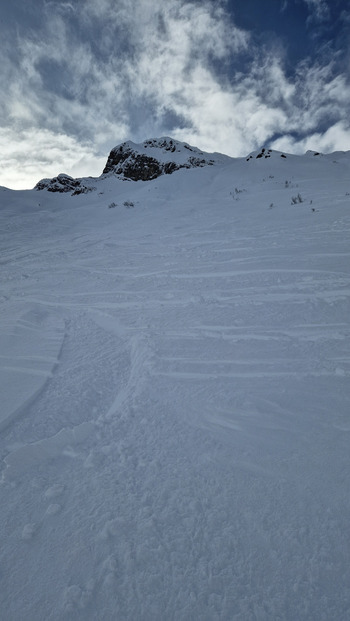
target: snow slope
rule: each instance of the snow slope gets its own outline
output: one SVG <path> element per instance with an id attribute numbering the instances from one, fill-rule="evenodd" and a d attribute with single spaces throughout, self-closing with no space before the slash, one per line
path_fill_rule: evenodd
<path id="1" fill-rule="evenodd" d="M 274 152 L 257 158 L 258 152 L 245 159 L 220 161 L 214 166 L 180 170 L 150 181 L 126 181 L 110 174 L 94 181 L 95 191 L 76 196 L 42 191 L 16 192 L 0 188 L 1 285 L 0 296 L 0 379 L 1 383 L 0 486 L 0 618 L 9 621 L 95 620 L 104 621 L 234 621 L 325 621 L 350 619 L 349 443 L 350 439 L 350 244 L 350 154 L 291 156 Z"/>

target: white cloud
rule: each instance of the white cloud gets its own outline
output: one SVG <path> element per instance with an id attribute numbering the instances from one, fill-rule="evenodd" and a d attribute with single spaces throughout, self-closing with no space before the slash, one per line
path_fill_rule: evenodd
<path id="1" fill-rule="evenodd" d="M 345 151 L 349 150 L 350 140 L 350 125 L 345 124 L 345 122 L 338 122 L 324 132 L 316 132 L 302 139 L 297 139 L 289 135 L 282 137 L 272 143 L 271 146 L 273 149 L 285 151 L 290 153 L 301 154 L 309 150 L 319 151 L 325 153 L 330 153 L 336 151 Z"/>

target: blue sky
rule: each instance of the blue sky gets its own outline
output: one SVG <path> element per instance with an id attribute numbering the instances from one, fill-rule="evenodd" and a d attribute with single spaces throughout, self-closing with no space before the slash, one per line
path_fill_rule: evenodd
<path id="1" fill-rule="evenodd" d="M 0 116 L 0 185 L 16 188 L 32 187 L 38 179 L 64 172 L 74 176 L 100 175 L 110 148 L 125 140 L 142 141 L 146 138 L 169 135 L 209 151 L 219 151 L 234 156 L 243 156 L 262 145 L 295 153 L 313 149 L 325 152 L 350 149 L 350 0 L 91 0 L 0 0 L 1 71 Z"/>

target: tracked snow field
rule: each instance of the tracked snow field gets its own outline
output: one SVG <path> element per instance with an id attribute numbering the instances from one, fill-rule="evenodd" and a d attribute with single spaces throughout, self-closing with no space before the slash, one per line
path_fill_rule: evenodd
<path id="1" fill-rule="evenodd" d="M 109 621 L 345 621 L 350 618 L 350 302 L 350 186 L 348 168 L 304 159 L 302 165 L 264 162 L 238 174 L 227 167 L 178 172 L 143 184 L 106 179 L 100 193 L 71 197 L 32 192 L 1 191 L 0 389 L 1 399 L 0 618 L 9 621 L 95 620 Z M 300 190 L 305 201 L 291 205 L 291 199 Z M 288 189 L 285 180 L 298 184 L 299 190 Z M 125 200 L 133 200 L 134 208 L 122 206 Z M 113 199 L 119 205 L 107 209 Z"/>

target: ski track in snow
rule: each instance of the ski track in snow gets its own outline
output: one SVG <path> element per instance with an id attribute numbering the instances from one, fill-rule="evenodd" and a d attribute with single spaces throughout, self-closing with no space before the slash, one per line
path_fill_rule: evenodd
<path id="1" fill-rule="evenodd" d="M 350 338 L 349 204 L 339 200 L 337 206 L 323 189 L 315 213 L 304 205 L 271 209 L 261 207 L 260 183 L 238 202 L 221 196 L 223 176 L 216 178 L 215 171 L 208 174 L 213 186 L 209 199 L 207 186 L 194 185 L 190 197 L 176 186 L 176 178 L 135 185 L 136 208 L 107 210 L 108 197 L 99 205 L 85 205 L 84 198 L 46 197 L 47 208 L 14 216 L 3 215 L 0 300 L 1 488 L 0 616 L 7 621 L 94 620 L 153 621 L 228 620 L 344 621 L 350 618 L 349 520 Z M 277 189 L 270 183 L 273 202 L 284 201 L 286 189 Z M 131 184 L 121 184 L 121 192 L 133 197 Z M 315 191 L 315 181 L 309 181 L 305 193 Z"/>

